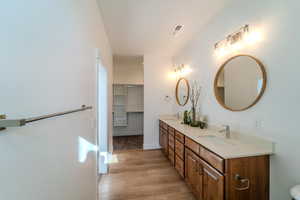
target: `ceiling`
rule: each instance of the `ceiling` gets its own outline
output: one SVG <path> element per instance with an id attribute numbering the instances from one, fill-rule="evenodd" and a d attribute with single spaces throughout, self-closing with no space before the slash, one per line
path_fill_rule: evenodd
<path id="1" fill-rule="evenodd" d="M 229 0 L 145 0 L 98 0 L 106 29 L 114 54 L 121 55 L 140 55 L 156 53 L 171 54 L 171 55 L 181 48 L 213 17 L 222 9 Z M 183 25 L 183 28 L 176 36 L 172 35 L 176 25 Z"/>

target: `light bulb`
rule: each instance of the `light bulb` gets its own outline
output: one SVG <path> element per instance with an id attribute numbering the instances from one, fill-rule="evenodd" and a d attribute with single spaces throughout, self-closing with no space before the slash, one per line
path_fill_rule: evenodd
<path id="1" fill-rule="evenodd" d="M 176 72 L 170 72 L 168 75 L 169 78 L 172 79 L 176 79 L 178 75 L 178 73 Z"/>
<path id="2" fill-rule="evenodd" d="M 219 57 L 223 57 L 224 56 L 228 53 L 227 49 L 223 48 L 225 47 L 220 47 L 216 52 L 217 56 Z"/>
<path id="3" fill-rule="evenodd" d="M 182 69 L 181 74 L 183 76 L 184 76 L 190 73 L 191 71 L 190 67 L 186 66 Z"/>
<path id="4" fill-rule="evenodd" d="M 242 41 L 240 41 L 236 43 L 231 46 L 232 51 L 236 52 L 237 51 L 238 51 L 243 48 L 244 45 L 243 45 Z"/>
<path id="5" fill-rule="evenodd" d="M 245 38 L 244 40 L 248 45 L 252 45 L 262 40 L 262 33 L 259 31 L 254 31 L 249 33 L 248 33 Z"/>

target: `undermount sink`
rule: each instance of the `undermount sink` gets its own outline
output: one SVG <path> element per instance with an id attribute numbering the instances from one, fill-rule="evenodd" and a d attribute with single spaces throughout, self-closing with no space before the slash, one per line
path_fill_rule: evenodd
<path id="1" fill-rule="evenodd" d="M 215 138 L 217 136 L 213 135 L 200 135 L 202 136 L 198 136 L 198 138 Z"/>
<path id="2" fill-rule="evenodd" d="M 204 138 L 211 141 L 212 143 L 216 143 L 218 145 L 230 145 L 234 146 L 237 144 L 233 143 L 235 142 L 229 139 L 218 137 L 214 135 L 200 135 L 202 136 L 198 136 L 198 138 Z"/>

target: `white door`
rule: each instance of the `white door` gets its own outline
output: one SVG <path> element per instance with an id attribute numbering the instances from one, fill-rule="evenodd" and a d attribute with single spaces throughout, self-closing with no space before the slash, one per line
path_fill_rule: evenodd
<path id="1" fill-rule="evenodd" d="M 100 174 L 107 173 L 108 169 L 107 163 L 108 157 L 108 103 L 108 84 L 107 71 L 105 67 L 103 66 L 101 61 L 100 56 L 97 56 L 97 66 L 98 76 L 97 74 L 98 85 L 97 89 L 98 95 L 98 117 L 97 124 L 99 152 L 98 155 L 98 169 Z"/>

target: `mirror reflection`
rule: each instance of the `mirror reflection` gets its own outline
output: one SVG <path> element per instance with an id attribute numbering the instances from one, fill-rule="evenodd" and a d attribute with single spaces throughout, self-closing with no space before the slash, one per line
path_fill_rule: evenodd
<path id="1" fill-rule="evenodd" d="M 215 92 L 217 99 L 221 105 L 227 109 L 234 111 L 238 111 L 245 110 L 256 104 L 257 101 L 259 100 L 263 93 L 266 85 L 266 76 L 264 68 L 260 61 L 255 58 L 251 56 L 241 55 L 242 56 L 237 56 L 230 59 L 223 64 L 216 76 L 215 81 Z"/>
<path id="2" fill-rule="evenodd" d="M 182 106 L 186 105 L 186 104 L 188 101 L 189 97 L 189 93 L 190 87 L 188 81 L 184 78 L 180 78 L 182 79 L 179 79 L 176 86 L 176 90 L 175 94 L 176 98 L 178 104 Z"/>

